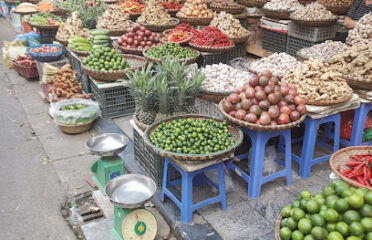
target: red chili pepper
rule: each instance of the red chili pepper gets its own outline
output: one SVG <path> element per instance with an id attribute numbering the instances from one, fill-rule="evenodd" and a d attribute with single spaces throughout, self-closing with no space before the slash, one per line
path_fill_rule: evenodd
<path id="1" fill-rule="evenodd" d="M 348 161 L 346 164 L 347 166 L 352 167 L 357 166 L 363 163 L 360 161 Z"/>
<path id="2" fill-rule="evenodd" d="M 344 176 L 352 172 L 354 170 L 351 168 L 347 169 L 342 169 L 338 170 L 343 174 L 341 175 L 345 175 Z"/>
<path id="3" fill-rule="evenodd" d="M 173 29 L 176 30 L 181 30 L 192 33 L 193 34 L 193 38 L 195 38 L 199 35 L 199 31 L 195 29 L 195 28 L 190 25 L 185 23 L 182 23 L 178 25 Z"/>
<path id="4" fill-rule="evenodd" d="M 364 181 L 362 177 L 361 176 L 357 176 L 356 178 L 358 183 L 362 184 L 363 185 L 364 185 Z"/>
<path id="5" fill-rule="evenodd" d="M 233 42 L 224 34 L 217 28 L 208 26 L 208 27 L 203 28 L 199 35 L 190 42 L 193 44 L 203 46 L 224 47 L 233 45 Z"/>
<path id="6" fill-rule="evenodd" d="M 371 167 L 367 165 L 366 169 L 365 178 L 367 179 L 371 179 L 372 172 L 372 168 Z"/>
<path id="7" fill-rule="evenodd" d="M 181 9 L 182 7 L 182 5 L 178 3 L 170 1 L 170 2 L 161 3 L 161 5 L 162 5 L 164 9 Z"/>

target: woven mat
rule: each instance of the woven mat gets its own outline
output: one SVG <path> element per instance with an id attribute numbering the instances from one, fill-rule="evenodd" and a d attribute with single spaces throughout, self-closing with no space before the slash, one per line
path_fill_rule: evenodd
<path id="1" fill-rule="evenodd" d="M 360 107 L 360 103 L 361 101 L 358 95 L 354 93 L 351 99 L 347 102 L 333 105 L 329 106 L 324 106 L 306 105 L 307 115 L 309 117 L 313 119 L 317 119 L 325 117 L 341 112 L 349 110 L 356 109 Z"/>
<path id="2" fill-rule="evenodd" d="M 354 93 L 355 93 L 360 96 L 359 97 L 361 101 L 362 102 L 367 103 L 371 103 L 372 101 L 372 91 L 361 90 L 357 89 L 353 89 Z"/>

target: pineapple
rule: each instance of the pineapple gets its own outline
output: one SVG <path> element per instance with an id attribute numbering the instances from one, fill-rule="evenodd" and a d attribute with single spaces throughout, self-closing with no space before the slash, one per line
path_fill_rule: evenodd
<path id="1" fill-rule="evenodd" d="M 126 85 L 130 88 L 135 101 L 136 107 L 136 111 L 135 113 L 138 120 L 143 123 L 147 125 L 152 124 L 155 120 L 156 115 L 155 100 L 154 88 L 155 82 L 155 78 L 153 75 L 153 71 L 151 70 L 153 65 L 149 64 L 147 67 L 143 67 L 141 71 L 138 70 L 134 72 L 128 72 L 127 76 L 129 80 Z"/>
<path id="2" fill-rule="evenodd" d="M 172 88 L 170 88 L 170 84 L 168 83 L 168 79 L 162 74 L 158 74 L 155 86 L 155 90 L 159 107 L 158 110 L 155 120 L 156 121 L 166 118 L 172 115 L 173 111 L 172 104 Z"/>

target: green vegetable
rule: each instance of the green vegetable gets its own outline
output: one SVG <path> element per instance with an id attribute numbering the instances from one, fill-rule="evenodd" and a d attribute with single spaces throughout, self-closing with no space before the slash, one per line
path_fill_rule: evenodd
<path id="1" fill-rule="evenodd" d="M 165 43 L 160 46 L 153 48 L 149 49 L 146 53 L 148 56 L 159 59 L 171 58 L 176 59 L 182 59 L 189 58 L 193 57 L 197 55 L 197 53 L 190 49 L 182 47 L 178 44 L 173 42 L 168 42 L 170 43 Z"/>
<path id="2" fill-rule="evenodd" d="M 179 119 L 166 123 L 164 122 L 159 125 L 150 136 L 151 142 L 156 146 L 167 151 L 188 154 L 206 154 L 221 151 L 233 145 L 234 141 L 231 134 L 228 130 L 226 122 L 217 122 L 211 119 L 194 119 L 191 118 L 187 119 Z"/>
<path id="3" fill-rule="evenodd" d="M 50 25 L 50 22 L 49 24 L 48 19 L 53 19 L 57 21 L 62 22 L 63 19 L 60 17 L 53 14 L 49 12 L 41 12 L 34 14 L 27 19 L 31 24 L 36 25 Z"/>
<path id="4" fill-rule="evenodd" d="M 70 104 L 72 105 L 67 105 L 62 107 L 60 110 L 64 111 L 77 110 L 83 109 L 87 108 L 87 106 L 82 104 Z"/>
<path id="5" fill-rule="evenodd" d="M 95 70 L 120 70 L 125 69 L 129 67 L 129 65 L 124 57 L 116 52 L 115 49 L 111 49 L 110 47 L 104 47 L 96 48 L 94 46 L 89 56 L 85 59 L 84 58 L 83 64 L 88 67 Z"/>

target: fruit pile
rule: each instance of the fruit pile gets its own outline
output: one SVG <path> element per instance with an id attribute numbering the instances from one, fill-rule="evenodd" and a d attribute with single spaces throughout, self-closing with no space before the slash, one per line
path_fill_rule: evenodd
<path id="1" fill-rule="evenodd" d="M 211 119 L 194 119 L 191 118 L 187 119 L 179 119 L 166 123 L 164 122 L 160 124 L 150 136 L 151 142 L 156 146 L 166 151 L 187 154 L 206 154 L 221 151 L 233 145 L 234 141 L 231 134 L 228 130 L 226 122 L 217 122 Z"/>
<path id="2" fill-rule="evenodd" d="M 194 57 L 198 54 L 196 52 L 190 49 L 182 47 L 178 44 L 176 43 L 170 42 L 168 43 L 164 43 L 157 47 L 149 49 L 146 53 L 147 56 L 152 57 L 158 59 L 164 59 L 170 57 L 170 58 L 179 59 L 184 59 Z"/>
<path id="3" fill-rule="evenodd" d="M 306 109 L 303 98 L 297 95 L 296 87 L 293 85 L 288 85 L 284 83 L 278 83 L 278 78 L 272 75 L 271 71 L 265 71 L 257 76 L 252 76 L 246 84 L 242 87 L 237 88 L 235 93 L 230 94 L 226 99 L 222 100 L 222 106 L 224 111 L 234 118 L 254 124 L 265 125 L 280 125 L 290 123 L 299 119 L 306 113 Z"/>
<path id="4" fill-rule="evenodd" d="M 320 240 L 324 239 L 331 240 L 368 240 L 372 239 L 372 191 L 365 189 L 357 189 L 349 186 L 344 182 L 340 180 L 334 180 L 332 184 L 324 187 L 321 193 L 316 194 L 312 196 L 308 191 L 302 191 L 296 200 L 289 206 L 284 207 L 281 212 L 283 217 L 280 224 L 280 236 L 281 240 Z"/>
<path id="5" fill-rule="evenodd" d="M 153 32 L 149 30 L 145 27 L 139 24 L 135 24 L 132 28 L 129 28 L 128 32 L 120 37 L 118 40 L 119 45 L 124 47 L 138 49 L 142 49 L 146 47 L 152 47 L 158 45 L 160 45 L 159 37 L 160 37 L 158 33 Z"/>
<path id="6" fill-rule="evenodd" d="M 371 187 L 372 183 L 372 154 L 360 154 L 358 155 L 353 155 L 349 157 L 349 161 L 346 164 L 346 168 L 342 167 L 343 166 L 338 166 L 338 171 L 340 171 L 342 175 L 361 184 L 366 186 Z"/>
<path id="7" fill-rule="evenodd" d="M 72 35 L 69 40 L 68 43 L 68 47 L 72 49 L 78 50 L 79 51 L 88 52 L 92 49 L 92 45 L 90 44 L 89 40 L 83 37 L 75 35 Z"/>
<path id="8" fill-rule="evenodd" d="M 167 34 L 163 39 L 163 42 L 173 42 L 178 43 L 186 40 L 191 38 L 191 34 L 189 32 L 182 30 L 178 30 L 174 29 L 168 33 Z"/>
<path id="9" fill-rule="evenodd" d="M 117 4 L 121 7 L 120 8 L 125 12 L 123 13 L 135 14 L 142 13 L 145 8 L 145 6 L 141 1 L 137 0 L 126 0 Z"/>
<path id="10" fill-rule="evenodd" d="M 61 47 L 51 46 L 45 45 L 43 45 L 40 47 L 31 48 L 29 51 L 33 53 L 37 53 L 41 54 L 52 53 L 60 52 L 62 49 Z"/>
<path id="11" fill-rule="evenodd" d="M 110 70 L 120 70 L 128 68 L 129 66 L 125 58 L 121 55 L 116 52 L 115 49 L 111 49 L 110 47 L 102 47 L 97 49 L 93 49 L 90 54 L 85 60 L 84 58 L 83 64 L 88 67 L 95 70 L 103 70 L 101 71 Z"/>

